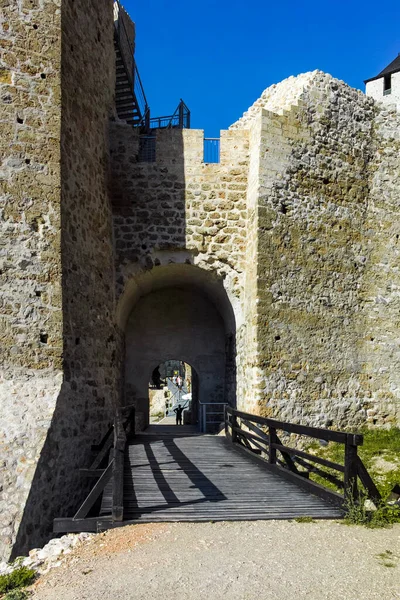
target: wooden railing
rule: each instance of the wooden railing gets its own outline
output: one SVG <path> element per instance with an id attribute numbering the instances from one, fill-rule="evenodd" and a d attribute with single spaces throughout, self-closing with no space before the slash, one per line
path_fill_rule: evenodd
<path id="1" fill-rule="evenodd" d="M 358 455 L 358 447 L 363 444 L 363 435 L 348 433 L 284 422 L 262 417 L 239 411 L 226 405 L 225 412 L 225 431 L 228 438 L 238 447 L 257 456 L 274 470 L 316 494 L 336 504 L 341 505 L 350 499 L 355 502 L 359 501 L 358 480 L 362 483 L 369 498 L 375 502 L 379 502 L 381 497 L 365 466 Z M 344 445 L 344 464 L 337 463 L 284 443 L 277 434 L 282 431 L 286 438 L 292 439 L 293 435 L 305 436 L 326 442 L 335 442 Z M 313 481 L 309 478 L 313 473 L 335 485 L 339 490 L 343 490 L 343 495 Z M 327 472 L 322 467 L 329 468 Z"/>
<path id="2" fill-rule="evenodd" d="M 114 421 L 98 445 L 93 445 L 92 450 L 98 453 L 89 468 L 80 469 L 81 475 L 97 479 L 97 481 L 75 514 L 72 518 L 60 518 L 54 519 L 53 528 L 54 532 L 79 531 L 85 531 L 96 530 L 96 523 L 90 519 L 89 514 L 111 480 L 111 513 L 108 518 L 114 522 L 123 521 L 123 479 L 125 447 L 129 436 L 134 433 L 135 413 L 134 406 L 119 408 L 115 415 Z"/>

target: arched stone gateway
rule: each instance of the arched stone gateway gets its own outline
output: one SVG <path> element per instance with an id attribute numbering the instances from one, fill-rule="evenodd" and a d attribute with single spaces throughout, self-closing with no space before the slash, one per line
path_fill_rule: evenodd
<path id="1" fill-rule="evenodd" d="M 198 376 L 198 397 L 199 407 L 211 403 L 236 405 L 235 338 L 236 328 L 234 311 L 221 281 L 212 273 L 191 265 L 178 264 L 157 267 L 130 282 L 119 306 L 119 323 L 125 334 L 125 368 L 123 398 L 124 404 L 135 404 L 137 412 L 137 426 L 142 429 L 149 423 L 148 383 L 154 366 L 176 357 L 192 365 Z"/>

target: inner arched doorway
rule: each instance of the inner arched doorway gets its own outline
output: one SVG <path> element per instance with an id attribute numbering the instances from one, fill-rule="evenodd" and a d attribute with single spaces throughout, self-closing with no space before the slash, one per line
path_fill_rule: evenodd
<path id="1" fill-rule="evenodd" d="M 181 277 L 176 277 L 178 264 L 169 269 L 171 277 L 165 271 L 168 267 L 159 267 L 160 277 L 148 277 L 144 285 L 139 281 L 133 295 L 135 302 L 125 324 L 125 380 L 124 403 L 136 405 L 137 428 L 143 429 L 149 424 L 149 405 L 148 384 L 155 367 L 175 357 L 192 366 L 197 375 L 199 411 L 203 411 L 199 418 L 202 430 L 216 430 L 214 419 L 213 427 L 207 426 L 208 415 L 217 412 L 211 405 L 236 404 L 235 349 L 235 321 L 232 309 L 221 282 L 209 274 L 205 285 L 200 284 L 206 279 L 202 270 L 192 266 L 189 278 L 187 265 L 180 265 Z M 196 281 L 197 272 L 201 272 Z"/>
<path id="2" fill-rule="evenodd" d="M 149 391 L 150 423 L 166 425 L 171 425 L 176 423 L 178 415 L 178 408 L 181 408 L 181 424 L 194 426 L 199 424 L 201 417 L 198 400 L 198 376 L 196 370 L 190 365 L 182 360 L 176 359 L 171 359 L 159 365 L 153 370 L 149 384 Z"/>

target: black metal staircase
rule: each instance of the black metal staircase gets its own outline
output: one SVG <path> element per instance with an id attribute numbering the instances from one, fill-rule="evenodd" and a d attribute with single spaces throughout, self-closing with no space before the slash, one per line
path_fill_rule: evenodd
<path id="1" fill-rule="evenodd" d="M 116 79 L 115 96 L 117 113 L 119 118 L 126 121 L 130 124 L 137 126 L 142 124 L 143 118 L 136 98 L 134 92 L 133 87 L 127 72 L 120 50 L 117 39 L 115 39 L 114 44 L 116 60 Z"/>
<path id="2" fill-rule="evenodd" d="M 134 51 L 131 39 L 125 27 L 123 16 L 123 9 L 118 0 L 114 1 L 114 44 L 116 63 L 116 86 L 115 90 L 116 106 L 117 113 L 119 118 L 135 126 L 140 126 L 149 127 L 150 111 L 144 90 L 134 58 Z"/>
<path id="3" fill-rule="evenodd" d="M 182 99 L 174 113 L 168 116 L 150 118 L 150 110 L 134 57 L 134 51 L 132 39 L 125 26 L 123 8 L 118 0 L 114 0 L 114 44 L 116 63 L 116 78 L 115 91 L 116 111 L 119 118 L 136 127 L 141 127 L 146 134 L 152 129 L 179 128 L 190 128 L 190 111 Z"/>

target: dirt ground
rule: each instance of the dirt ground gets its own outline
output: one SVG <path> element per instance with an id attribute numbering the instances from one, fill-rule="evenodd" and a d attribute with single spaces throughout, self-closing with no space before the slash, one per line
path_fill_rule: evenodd
<path id="1" fill-rule="evenodd" d="M 232 600 L 304 600 L 400 600 L 400 524 L 390 529 L 371 530 L 356 526 L 349 527 L 340 522 L 324 521 L 305 523 L 282 521 L 258 521 L 252 522 L 141 524 L 113 530 L 99 535 L 64 558 L 61 566 L 52 570 L 34 584 L 32 598 L 36 600 L 140 600 L 218 600 L 226 597 Z"/>

